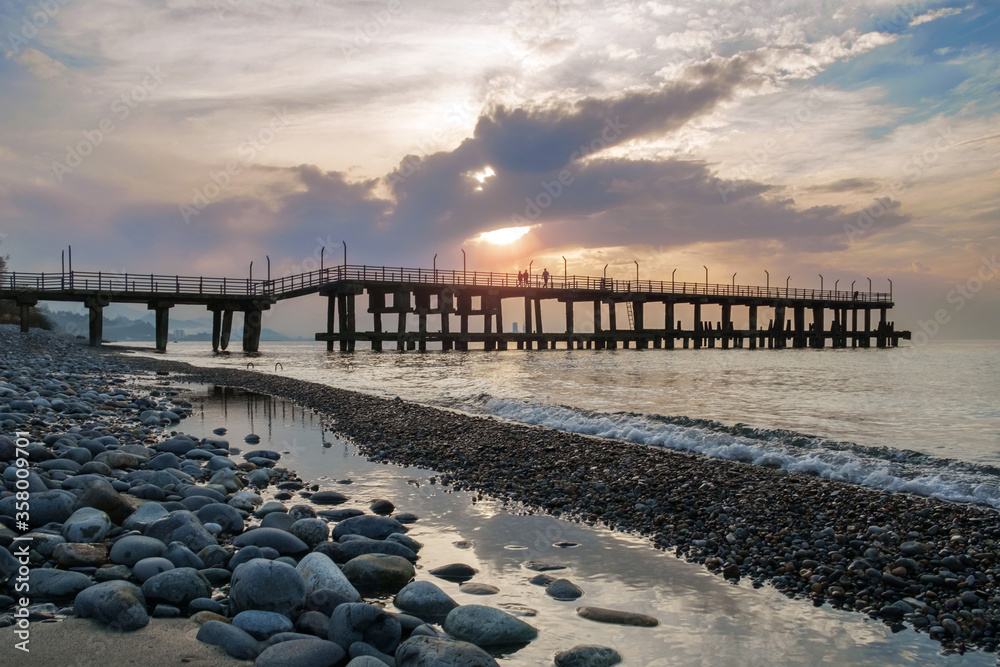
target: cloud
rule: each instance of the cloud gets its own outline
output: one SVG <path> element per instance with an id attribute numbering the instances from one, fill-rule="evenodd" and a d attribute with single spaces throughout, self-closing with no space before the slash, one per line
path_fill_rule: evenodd
<path id="1" fill-rule="evenodd" d="M 40 79 L 45 80 L 66 76 L 68 70 L 66 66 L 38 50 L 33 48 L 27 48 L 21 54 L 17 56 L 16 61 L 27 68 L 31 74 Z"/>
<path id="2" fill-rule="evenodd" d="M 852 177 L 839 180 L 834 182 L 817 185 L 810 188 L 810 190 L 821 192 L 839 193 L 840 192 L 875 192 L 883 186 L 877 181 L 869 178 Z"/>
<path id="3" fill-rule="evenodd" d="M 916 16 L 910 21 L 909 26 L 912 27 L 933 21 L 937 19 L 960 14 L 963 10 L 960 8 L 942 8 L 937 10 L 927 12 Z"/>

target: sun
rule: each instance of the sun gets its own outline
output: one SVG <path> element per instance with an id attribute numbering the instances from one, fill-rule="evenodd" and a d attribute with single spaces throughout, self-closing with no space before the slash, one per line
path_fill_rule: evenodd
<path id="1" fill-rule="evenodd" d="M 503 228 L 482 233 L 473 238 L 474 241 L 483 242 L 498 245 L 508 245 L 515 242 L 527 234 L 533 228 L 530 226 L 519 226 L 513 227 Z"/>

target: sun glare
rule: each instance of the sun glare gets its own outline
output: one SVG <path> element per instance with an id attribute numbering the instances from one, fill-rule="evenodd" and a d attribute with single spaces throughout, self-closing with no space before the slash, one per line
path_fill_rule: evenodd
<path id="1" fill-rule="evenodd" d="M 503 228 L 482 233 L 475 237 L 474 240 L 498 245 L 507 245 L 515 242 L 524 236 L 531 230 L 531 226 L 519 226 L 513 227 Z"/>
<path id="2" fill-rule="evenodd" d="M 482 171 L 476 172 L 470 172 L 466 174 L 480 184 L 475 187 L 476 191 L 483 191 L 483 186 L 488 178 L 495 175 L 494 171 L 491 167 L 487 166 Z"/>

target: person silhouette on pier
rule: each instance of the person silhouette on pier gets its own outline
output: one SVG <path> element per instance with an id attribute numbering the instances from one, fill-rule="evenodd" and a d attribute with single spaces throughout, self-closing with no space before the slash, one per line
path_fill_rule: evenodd
<path id="1" fill-rule="evenodd" d="M 543 270 L 542 276 L 543 280 L 543 287 L 548 287 L 549 285 L 549 271 L 548 273 L 547 268 Z"/>
<path id="2" fill-rule="evenodd" d="M 857 301 L 858 300 L 859 292 L 857 291 L 855 291 L 853 295 L 853 300 Z"/>
<path id="3" fill-rule="evenodd" d="M 523 280 L 523 275 L 521 271 L 519 270 L 517 274 L 517 285 L 518 287 L 522 286 Z"/>

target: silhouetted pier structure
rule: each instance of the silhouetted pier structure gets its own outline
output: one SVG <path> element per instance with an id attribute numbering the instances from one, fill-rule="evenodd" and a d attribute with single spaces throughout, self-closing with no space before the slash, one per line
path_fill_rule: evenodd
<path id="1" fill-rule="evenodd" d="M 169 309 L 176 305 L 205 305 L 213 314 L 213 349 L 227 349 L 234 311 L 244 312 L 244 352 L 258 351 L 262 313 L 278 301 L 316 293 L 327 298 L 327 327 L 315 339 L 326 342 L 328 350 L 354 351 L 357 341 L 367 341 L 375 351 L 392 344 L 398 350 L 427 350 L 427 343 L 440 343 L 442 350 L 468 350 L 471 343 L 486 350 L 525 349 L 704 348 L 824 348 L 829 340 L 834 348 L 897 346 L 900 339 L 910 339 L 910 331 L 897 331 L 887 316 L 893 306 L 892 294 L 664 281 L 629 281 L 583 276 L 550 276 L 547 286 L 536 273 L 523 285 L 516 274 L 454 270 L 342 265 L 270 280 L 90 273 L 25 274 L 21 272 L 0 274 L 0 298 L 17 300 L 25 324 L 27 308 L 44 300 L 82 302 L 90 311 L 90 343 L 100 345 L 103 308 L 112 302 L 143 303 L 156 312 L 156 349 L 166 349 Z M 566 315 L 563 331 L 549 331 L 542 318 L 542 301 L 562 302 Z M 370 331 L 357 330 L 356 299 L 366 293 L 373 325 Z M 521 332 L 504 330 L 505 301 L 508 313 L 523 314 Z M 733 308 L 747 308 L 747 327 L 736 329 L 733 320 Z M 577 306 L 593 316 L 584 330 L 575 330 Z M 656 324 L 646 318 L 649 304 L 662 304 L 663 316 Z M 678 305 L 689 305 L 694 313 L 687 325 L 675 316 Z M 702 308 L 718 305 L 722 317 L 714 322 L 703 319 Z M 618 326 L 618 304 L 626 304 L 627 326 Z M 408 330 L 407 321 L 412 314 L 417 318 L 417 331 Z M 482 327 L 469 328 L 479 317 Z"/>

